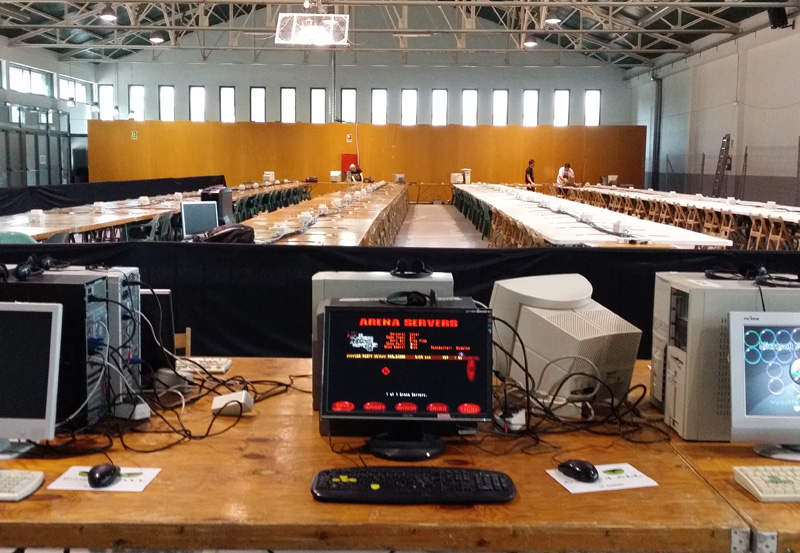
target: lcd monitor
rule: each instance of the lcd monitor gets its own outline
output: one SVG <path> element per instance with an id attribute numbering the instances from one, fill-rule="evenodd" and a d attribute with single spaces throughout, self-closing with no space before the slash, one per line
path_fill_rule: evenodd
<path id="1" fill-rule="evenodd" d="M 200 201 L 198 202 L 182 202 L 181 204 L 183 237 L 188 237 L 205 233 L 219 225 L 217 202 L 213 201 Z"/>
<path id="2" fill-rule="evenodd" d="M 800 461 L 800 313 L 782 312 L 731 312 L 729 324 L 730 338 L 731 442 L 757 442 L 753 448 L 761 455 L 787 460 Z"/>
<path id="3" fill-rule="evenodd" d="M 16 456 L 37 442 L 55 438 L 57 396 L 63 308 L 61 304 L 0 302 L 0 389 L 0 457 L 5 458 Z"/>
<path id="4" fill-rule="evenodd" d="M 444 450 L 445 444 L 438 434 L 437 423 L 472 423 L 490 420 L 492 415 L 491 376 L 491 313 L 484 309 L 451 309 L 432 307 L 399 307 L 372 302 L 351 302 L 326 307 L 324 329 L 321 418 L 355 421 L 373 421 L 377 430 L 367 443 L 367 448 L 375 455 L 389 459 L 418 460 L 433 458 Z"/>

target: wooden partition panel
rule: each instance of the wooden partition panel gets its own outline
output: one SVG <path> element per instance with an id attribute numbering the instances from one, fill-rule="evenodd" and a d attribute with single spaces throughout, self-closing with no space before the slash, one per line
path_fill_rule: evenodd
<path id="1" fill-rule="evenodd" d="M 641 187 L 643 182 L 646 128 L 642 126 L 558 127 L 485 126 L 471 127 L 452 125 L 443 127 L 357 124 L 262 123 L 89 121 L 89 173 L 92 181 L 109 181 L 217 174 L 224 174 L 230 186 L 248 180 L 260 180 L 264 170 L 274 171 L 278 179 L 302 179 L 313 176 L 327 182 L 331 170 L 339 170 L 342 153 L 360 152 L 360 163 L 365 175 L 378 180 L 390 180 L 394 173 L 405 173 L 407 182 L 448 183 L 451 173 L 470 167 L 472 182 L 522 183 L 528 159 L 535 158 L 535 182 L 553 182 L 559 167 L 570 161 L 579 182 L 599 183 L 601 175 L 618 174 L 620 183 Z"/>

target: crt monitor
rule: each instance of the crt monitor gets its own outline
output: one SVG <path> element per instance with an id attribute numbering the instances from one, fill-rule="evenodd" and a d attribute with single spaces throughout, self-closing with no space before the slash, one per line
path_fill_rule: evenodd
<path id="1" fill-rule="evenodd" d="M 201 201 L 197 202 L 182 202 L 181 204 L 183 237 L 188 237 L 194 235 L 203 234 L 219 225 L 217 203 L 214 201 Z"/>
<path id="2" fill-rule="evenodd" d="M 731 312 L 729 321 L 730 343 L 731 417 L 731 442 L 758 442 L 754 447 L 755 451 L 764 456 L 787 460 L 800 461 L 800 313 L 780 312 Z"/>
<path id="3" fill-rule="evenodd" d="M 53 439 L 55 435 L 58 380 L 63 308 L 61 304 L 0 302 L 0 389 L 0 456 L 7 457 L 15 456 L 32 446 L 32 442 Z"/>
<path id="4" fill-rule="evenodd" d="M 492 420 L 491 372 L 491 311 L 474 307 L 470 309 L 445 309 L 433 307 L 400 307 L 369 302 L 369 306 L 353 305 L 333 305 L 326 307 L 320 418 L 375 422 L 376 432 L 366 444 L 370 452 L 381 457 L 407 461 L 430 459 L 441 453 L 446 446 L 436 432 L 455 423 L 472 423 Z"/>

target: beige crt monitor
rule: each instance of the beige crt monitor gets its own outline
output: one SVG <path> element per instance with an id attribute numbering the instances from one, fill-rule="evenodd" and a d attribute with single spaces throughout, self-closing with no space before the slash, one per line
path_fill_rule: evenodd
<path id="1" fill-rule="evenodd" d="M 321 305 L 324 300 L 338 298 L 362 298 L 382 299 L 395 292 L 419 292 L 428 295 L 432 290 L 439 298 L 454 296 L 453 279 L 452 273 L 434 272 L 420 278 L 405 278 L 393 275 L 387 271 L 369 271 L 365 272 L 347 271 L 323 271 L 312 276 L 312 372 L 313 406 L 315 410 L 319 410 L 321 374 L 321 339 L 318 335 L 321 329 L 322 315 Z"/>

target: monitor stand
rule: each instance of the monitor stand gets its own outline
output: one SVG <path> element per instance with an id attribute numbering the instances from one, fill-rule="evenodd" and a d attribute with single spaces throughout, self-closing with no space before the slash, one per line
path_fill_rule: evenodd
<path id="1" fill-rule="evenodd" d="M 800 445 L 774 444 L 756 444 L 752 447 L 756 453 L 762 456 L 782 460 L 800 462 Z"/>
<path id="2" fill-rule="evenodd" d="M 11 441 L 7 439 L 0 439 L 0 460 L 14 459 L 23 453 L 30 450 L 34 445 L 26 441 Z"/>
<path id="3" fill-rule="evenodd" d="M 442 454 L 446 446 L 443 440 L 436 436 L 424 433 L 421 426 L 411 425 L 415 427 L 401 430 L 397 429 L 370 437 L 366 445 L 368 451 L 379 457 L 392 460 L 405 461 L 418 461 L 432 459 Z"/>

